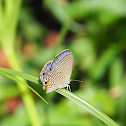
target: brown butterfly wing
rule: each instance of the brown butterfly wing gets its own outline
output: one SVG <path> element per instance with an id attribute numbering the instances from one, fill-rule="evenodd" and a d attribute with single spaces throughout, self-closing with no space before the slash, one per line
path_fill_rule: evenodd
<path id="1" fill-rule="evenodd" d="M 70 82 L 71 72 L 72 74 L 73 62 L 73 55 L 71 51 L 69 54 L 68 54 L 63 58 L 62 58 L 51 72 L 50 71 L 48 77 L 49 83 L 48 87 L 47 90 L 46 94 L 47 93 L 51 92 L 57 89 L 61 89 L 62 88 L 67 87 L 67 86 Z"/>

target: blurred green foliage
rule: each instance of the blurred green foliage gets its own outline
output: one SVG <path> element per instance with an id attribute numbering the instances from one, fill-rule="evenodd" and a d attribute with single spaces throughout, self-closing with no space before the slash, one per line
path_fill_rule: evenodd
<path id="1" fill-rule="evenodd" d="M 118 123 L 121 126 L 126 126 L 126 75 L 125 73 L 126 65 L 126 0 L 72 0 L 49 0 L 37 1 L 33 0 L 31 1 L 27 0 L 22 2 L 19 16 L 18 17 L 17 27 L 15 25 L 15 41 L 14 45 L 17 57 L 24 72 L 31 74 L 38 77 L 41 69 L 45 63 L 53 58 L 58 53 L 65 49 L 69 48 L 73 52 L 74 60 L 73 72 L 71 78 L 81 80 L 87 81 L 86 85 L 83 83 L 71 82 L 72 93 L 73 92 L 93 105 L 105 113 Z M 33 94 L 40 120 L 42 125 L 68 125 L 105 126 L 105 124 L 88 112 L 83 110 L 77 105 L 59 95 L 54 92 L 46 94 L 41 85 L 37 85 L 33 83 L 28 82 L 34 89 L 46 99 L 49 105 L 46 105 L 43 101 Z M 0 75 L 0 125 L 3 126 L 26 126 L 31 125 L 31 124 L 24 106 L 22 102 L 17 106 L 11 114 L 9 114 L 8 105 L 5 101 L 13 97 L 20 97 L 23 95 L 15 84 L 15 82 Z M 9 23 L 9 18 L 7 19 L 8 24 L 5 28 L 1 19 L 0 20 L 0 37 L 1 51 L 2 49 L 2 43 L 3 39 L 8 40 L 8 35 L 3 34 L 8 32 L 9 27 L 13 24 Z M 0 19 L 2 10 L 1 9 L 8 0 L 0 0 Z M 4 60 L 0 54 L 0 63 Z M 55 34 L 53 34 L 55 30 Z"/>

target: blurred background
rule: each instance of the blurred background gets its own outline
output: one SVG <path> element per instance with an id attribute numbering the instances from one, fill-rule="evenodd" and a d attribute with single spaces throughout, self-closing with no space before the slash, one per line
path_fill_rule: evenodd
<path id="1" fill-rule="evenodd" d="M 70 49 L 73 53 L 74 59 L 72 77 L 70 78 L 85 81 L 88 83 L 71 82 L 71 88 L 73 93 L 92 104 L 94 106 L 108 115 L 121 126 L 126 126 L 126 46 L 126 1 L 122 0 L 54 0 L 9 0 L 0 0 L 0 67 L 3 67 L 20 71 L 39 77 L 40 72 L 45 63 L 51 60 L 64 49 Z M 32 87 L 49 103 L 48 105 L 44 102 L 35 94 L 23 85 L 5 77 L 0 75 L 0 126 L 39 126 L 46 125 L 53 126 L 58 125 L 63 126 L 67 125 L 78 126 L 106 126 L 103 122 L 87 111 L 71 101 L 55 92 L 55 91 L 48 94 L 43 89 L 42 85 L 38 85 L 31 82 L 26 82 Z"/>

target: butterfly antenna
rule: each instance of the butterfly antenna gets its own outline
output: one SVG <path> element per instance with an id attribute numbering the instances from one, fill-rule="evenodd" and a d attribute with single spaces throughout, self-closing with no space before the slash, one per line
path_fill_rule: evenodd
<path id="1" fill-rule="evenodd" d="M 70 81 L 74 81 L 86 83 L 88 82 L 84 81 L 83 81 L 70 79 Z"/>

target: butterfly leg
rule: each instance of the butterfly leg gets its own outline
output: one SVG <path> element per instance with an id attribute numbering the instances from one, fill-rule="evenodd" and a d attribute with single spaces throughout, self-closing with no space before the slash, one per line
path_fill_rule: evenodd
<path id="1" fill-rule="evenodd" d="M 67 85 L 67 90 L 70 91 L 71 91 L 70 85 Z"/>

